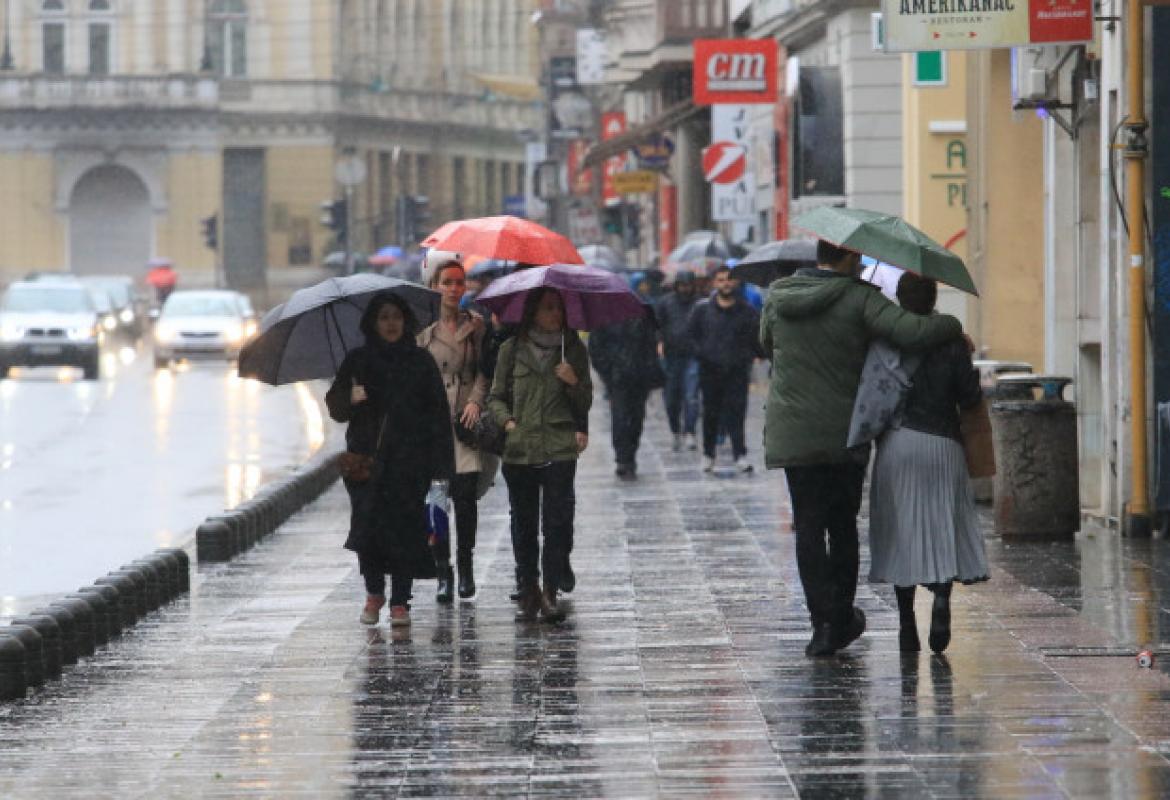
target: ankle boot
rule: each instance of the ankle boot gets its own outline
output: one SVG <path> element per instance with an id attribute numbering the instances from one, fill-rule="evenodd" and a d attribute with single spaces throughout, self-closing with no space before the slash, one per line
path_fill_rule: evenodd
<path id="1" fill-rule="evenodd" d="M 524 584 L 518 588 L 516 620 L 521 621 L 532 621 L 536 620 L 541 608 L 541 591 L 539 585 L 534 582 Z"/>
<path id="2" fill-rule="evenodd" d="M 951 636 L 951 613 L 950 604 L 951 584 L 940 584 L 931 587 L 935 594 L 932 610 L 931 623 L 929 635 L 929 644 L 932 651 L 936 653 L 942 653 L 949 644 Z"/>
<path id="3" fill-rule="evenodd" d="M 557 601 L 557 590 L 555 586 L 546 584 L 543 590 L 539 595 L 539 617 L 542 622 L 558 622 L 564 619 L 564 613 L 559 607 Z"/>
<path id="4" fill-rule="evenodd" d="M 913 605 L 916 586 L 894 586 L 899 612 L 899 651 L 905 653 L 919 652 L 921 649 L 919 637 L 916 626 L 916 619 Z"/>
<path id="5" fill-rule="evenodd" d="M 474 576 L 472 554 L 470 552 L 458 554 L 458 594 L 461 599 L 468 599 L 474 596 L 476 592 L 476 586 Z"/>
<path id="6" fill-rule="evenodd" d="M 440 565 L 438 568 L 438 588 L 436 596 L 436 601 L 443 604 L 449 604 L 453 602 L 454 584 L 454 571 L 449 564 L 444 566 Z"/>

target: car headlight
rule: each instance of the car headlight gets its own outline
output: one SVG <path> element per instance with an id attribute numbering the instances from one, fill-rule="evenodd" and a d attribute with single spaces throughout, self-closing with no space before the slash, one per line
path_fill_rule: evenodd
<path id="1" fill-rule="evenodd" d="M 16 341 L 23 338 L 24 330 L 20 327 L 11 323 L 0 324 L 0 340 L 5 341 Z"/>
<path id="2" fill-rule="evenodd" d="M 94 325 L 90 326 L 69 328 L 67 331 L 67 335 L 70 340 L 78 341 L 95 338 L 99 335 L 98 327 Z"/>
<path id="3" fill-rule="evenodd" d="M 101 324 L 107 331 L 112 331 L 116 329 L 117 325 L 117 320 L 112 314 L 102 317 Z"/>
<path id="4" fill-rule="evenodd" d="M 158 323 L 155 328 L 155 338 L 159 343 L 166 344 L 174 340 L 176 333 L 175 329 L 170 325 L 166 323 Z"/>
<path id="5" fill-rule="evenodd" d="M 123 324 L 131 324 L 135 318 L 134 312 L 130 309 L 126 308 L 119 313 L 119 318 Z"/>
<path id="6" fill-rule="evenodd" d="M 254 320 L 249 320 L 245 325 L 245 337 L 250 338 L 256 335 L 258 331 L 258 323 Z"/>
<path id="7" fill-rule="evenodd" d="M 244 336 L 244 330 L 243 326 L 237 323 L 230 323 L 224 329 L 223 334 L 226 341 L 233 343 L 237 343 L 243 340 Z"/>

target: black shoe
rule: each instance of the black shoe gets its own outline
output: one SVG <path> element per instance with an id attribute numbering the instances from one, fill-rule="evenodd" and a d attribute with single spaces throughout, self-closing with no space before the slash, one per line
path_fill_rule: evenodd
<path id="1" fill-rule="evenodd" d="M 832 629 L 830 623 L 816 623 L 814 627 L 813 635 L 805 649 L 806 656 L 813 657 L 830 656 L 836 651 L 832 644 Z"/>
<path id="2" fill-rule="evenodd" d="M 562 621 L 565 617 L 565 613 L 559 606 L 557 602 L 557 590 L 551 586 L 547 586 L 542 590 L 538 596 L 538 613 L 541 622 L 552 623 L 556 623 Z"/>
<path id="3" fill-rule="evenodd" d="M 622 480 L 634 480 L 636 477 L 636 466 L 631 463 L 618 463 L 615 471 L 615 475 Z"/>
<path id="4" fill-rule="evenodd" d="M 862 635 L 866 629 L 866 618 L 863 612 L 855 606 L 852 611 L 852 615 L 847 626 L 844 630 L 838 630 L 834 633 L 833 642 L 833 646 L 835 650 L 843 649 Z"/>
<path id="5" fill-rule="evenodd" d="M 461 599 L 468 599 L 473 597 L 476 593 L 476 586 L 471 558 L 466 559 L 460 559 L 458 573 L 458 594 Z"/>
<path id="6" fill-rule="evenodd" d="M 438 588 L 436 596 L 436 602 L 444 604 L 449 604 L 453 602 L 454 582 L 454 570 L 449 566 L 438 568 Z"/>
<path id="7" fill-rule="evenodd" d="M 575 588 L 576 582 L 575 575 L 571 567 L 569 555 L 566 555 L 559 584 L 559 590 L 567 594 L 572 593 Z"/>
<path id="8" fill-rule="evenodd" d="M 542 592 L 539 586 L 534 583 L 518 590 L 516 620 L 521 621 L 532 621 L 536 620 L 541 609 Z"/>
<path id="9" fill-rule="evenodd" d="M 941 653 L 948 647 L 951 637 L 951 621 L 950 598 L 941 594 L 936 594 L 933 602 L 930 631 L 928 639 L 931 650 L 936 653 Z"/>

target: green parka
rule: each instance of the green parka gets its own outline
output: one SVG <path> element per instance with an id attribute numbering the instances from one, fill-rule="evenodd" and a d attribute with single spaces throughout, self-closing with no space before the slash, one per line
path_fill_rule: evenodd
<path id="1" fill-rule="evenodd" d="M 587 421 L 592 399 L 589 357 L 585 346 L 574 332 L 566 331 L 564 343 L 564 358 L 579 378 L 576 386 L 570 387 L 554 375 L 560 360 L 559 352 L 542 365 L 523 336 L 518 335 L 506 341 L 500 349 L 488 406 L 495 419 L 502 425 L 511 418 L 518 424 L 506 438 L 502 461 L 511 464 L 541 464 L 554 461 L 575 460 L 578 456 L 576 432 L 588 432 Z"/>
<path id="2" fill-rule="evenodd" d="M 947 315 L 922 316 L 903 310 L 870 284 L 829 270 L 802 269 L 792 276 L 773 283 L 762 313 L 760 336 L 762 347 L 772 355 L 772 373 L 765 420 L 765 461 L 768 468 L 845 462 L 852 458 L 846 444 L 852 411 L 868 346 L 874 339 L 885 339 L 900 350 L 926 350 L 962 334 L 959 320 Z"/>

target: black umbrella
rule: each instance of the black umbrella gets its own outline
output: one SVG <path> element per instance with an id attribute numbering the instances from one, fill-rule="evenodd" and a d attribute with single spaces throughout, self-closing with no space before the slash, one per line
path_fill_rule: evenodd
<path id="1" fill-rule="evenodd" d="M 767 243 L 756 249 L 743 258 L 732 270 L 733 277 L 765 287 L 775 280 L 792 274 L 798 268 L 816 265 L 816 240 L 789 239 Z"/>
<path id="2" fill-rule="evenodd" d="M 732 249 L 729 243 L 720 235 L 714 232 L 694 232 L 668 255 L 667 262 L 678 263 L 688 263 L 710 258 L 714 259 L 725 260 L 732 257 Z"/>
<path id="3" fill-rule="evenodd" d="M 333 278 L 294 293 L 286 303 L 271 310 L 262 318 L 259 336 L 244 347 L 239 358 L 239 375 L 278 385 L 313 379 L 332 378 L 347 352 L 365 342 L 358 324 L 371 298 L 377 293 L 389 290 L 406 300 L 422 326 L 429 325 L 438 316 L 440 295 L 419 285 L 398 279 L 370 273 L 364 273 L 345 277 Z"/>

